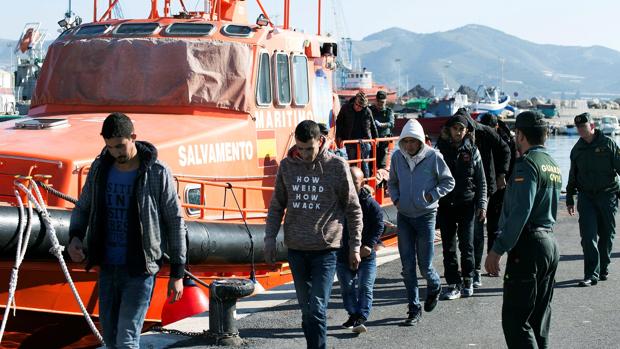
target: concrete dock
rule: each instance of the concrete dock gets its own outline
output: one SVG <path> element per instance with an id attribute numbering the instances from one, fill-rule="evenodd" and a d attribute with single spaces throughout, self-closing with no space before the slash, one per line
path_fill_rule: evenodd
<path id="1" fill-rule="evenodd" d="M 400 325 L 406 315 L 406 299 L 399 257 L 396 249 L 385 249 L 382 255 L 375 286 L 373 311 L 367 323 L 368 332 L 359 336 L 339 326 L 348 318 L 343 308 L 338 283 L 334 285 L 328 311 L 328 348 L 505 348 L 501 325 L 502 279 L 483 277 L 483 287 L 475 291 L 474 297 L 449 301 L 441 301 L 433 312 L 423 314 L 421 323 L 413 327 L 405 327 Z M 619 296 L 615 293 L 620 289 L 620 274 L 617 270 L 620 253 L 613 252 L 610 279 L 590 288 L 579 288 L 575 286 L 583 276 L 583 256 L 581 250 L 577 218 L 568 216 L 562 201 L 555 233 L 560 246 L 561 257 L 556 279 L 550 340 L 550 348 L 620 348 L 620 332 L 618 328 L 620 317 Z M 305 348 L 305 341 L 301 327 L 301 317 L 292 285 L 285 285 L 277 290 L 244 300 L 238 306 L 238 326 L 242 337 L 246 342 L 245 348 Z M 147 333 L 142 336 L 141 348 L 207 348 L 199 339 L 160 333 Z M 208 313 L 168 326 L 186 331 L 199 332 L 208 329 Z M 441 276 L 443 272 L 441 245 L 436 245 L 434 264 Z M 425 298 L 425 281 L 421 279 L 421 298 Z"/>

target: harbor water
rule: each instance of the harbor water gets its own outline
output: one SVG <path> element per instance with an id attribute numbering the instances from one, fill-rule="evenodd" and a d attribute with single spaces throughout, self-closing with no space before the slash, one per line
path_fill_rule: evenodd
<path id="1" fill-rule="evenodd" d="M 552 135 L 547 139 L 546 145 L 551 155 L 556 161 L 561 168 L 563 184 L 562 185 L 562 190 L 564 191 L 567 185 L 570 167 L 570 151 L 579 139 L 579 136 L 575 135 Z M 613 137 L 616 143 L 620 142 L 620 136 Z"/>

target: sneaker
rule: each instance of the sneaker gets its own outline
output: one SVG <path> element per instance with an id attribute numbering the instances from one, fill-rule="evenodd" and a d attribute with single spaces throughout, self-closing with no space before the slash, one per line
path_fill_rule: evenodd
<path id="1" fill-rule="evenodd" d="M 608 279 L 608 274 L 601 274 L 599 278 L 600 281 L 607 281 Z"/>
<path id="2" fill-rule="evenodd" d="M 424 311 L 429 312 L 433 311 L 436 306 L 438 302 L 438 298 L 441 292 L 441 285 L 438 290 L 434 292 L 430 293 L 427 294 L 427 297 L 424 304 Z"/>
<path id="3" fill-rule="evenodd" d="M 464 297 L 471 297 L 474 293 L 474 288 L 473 286 L 472 279 L 466 278 L 464 278 L 463 288 L 461 290 L 461 296 Z"/>
<path id="4" fill-rule="evenodd" d="M 449 287 L 441 294 L 440 299 L 443 300 L 453 300 L 457 299 L 461 297 L 461 285 L 452 284 L 447 286 Z"/>
<path id="5" fill-rule="evenodd" d="M 475 270 L 474 276 L 473 279 L 473 288 L 479 288 L 482 286 L 480 270 Z"/>
<path id="6" fill-rule="evenodd" d="M 406 326 L 413 326 L 420 322 L 422 314 L 421 312 L 421 308 L 417 306 L 414 306 L 410 305 L 409 307 L 408 316 L 405 320 L 403 324 Z"/>
<path id="7" fill-rule="evenodd" d="M 599 280 L 592 278 L 586 278 L 578 283 L 578 287 L 588 287 L 597 285 L 597 281 Z"/>
<path id="8" fill-rule="evenodd" d="M 355 323 L 358 318 L 358 315 L 354 314 L 355 315 L 350 315 L 347 321 L 342 324 L 342 327 L 345 328 L 349 329 L 353 327 Z"/>
<path id="9" fill-rule="evenodd" d="M 352 332 L 359 334 L 367 332 L 367 329 L 365 325 L 363 324 L 365 323 L 367 319 L 363 316 L 360 315 L 355 321 L 353 325 Z"/>

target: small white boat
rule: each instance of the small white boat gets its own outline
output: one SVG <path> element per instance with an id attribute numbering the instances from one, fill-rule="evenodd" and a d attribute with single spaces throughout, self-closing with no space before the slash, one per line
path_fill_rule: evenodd
<path id="1" fill-rule="evenodd" d="M 563 126 L 561 126 L 558 128 L 558 132 L 559 134 L 568 135 L 578 135 L 578 133 L 577 129 L 574 124 L 570 123 Z"/>
<path id="2" fill-rule="evenodd" d="M 501 113 L 508 104 L 510 100 L 509 96 L 502 93 L 495 87 L 490 87 L 488 88 L 483 85 L 480 85 L 477 92 L 480 99 L 476 102 L 471 104 L 472 112 L 481 114 L 486 113 L 491 113 L 497 115 Z"/>

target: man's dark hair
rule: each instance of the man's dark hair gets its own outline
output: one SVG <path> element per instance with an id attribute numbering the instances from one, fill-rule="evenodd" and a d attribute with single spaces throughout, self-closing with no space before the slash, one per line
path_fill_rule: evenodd
<path id="1" fill-rule="evenodd" d="M 329 133 L 329 129 L 326 124 L 322 123 L 318 123 L 319 128 L 321 135 L 326 136 L 328 136 Z"/>
<path id="2" fill-rule="evenodd" d="M 525 127 L 518 129 L 525 137 L 530 145 L 544 145 L 548 135 L 548 131 L 547 127 Z"/>
<path id="3" fill-rule="evenodd" d="M 132 122 L 129 117 L 122 113 L 116 112 L 110 114 L 105 120 L 102 127 L 101 134 L 105 139 L 109 139 L 117 137 L 130 138 L 134 131 L 134 127 Z"/>
<path id="4" fill-rule="evenodd" d="M 313 139 L 320 139 L 321 134 L 319 127 L 317 123 L 311 120 L 304 120 L 298 124 L 295 130 L 295 138 L 302 142 L 307 142 Z"/>

